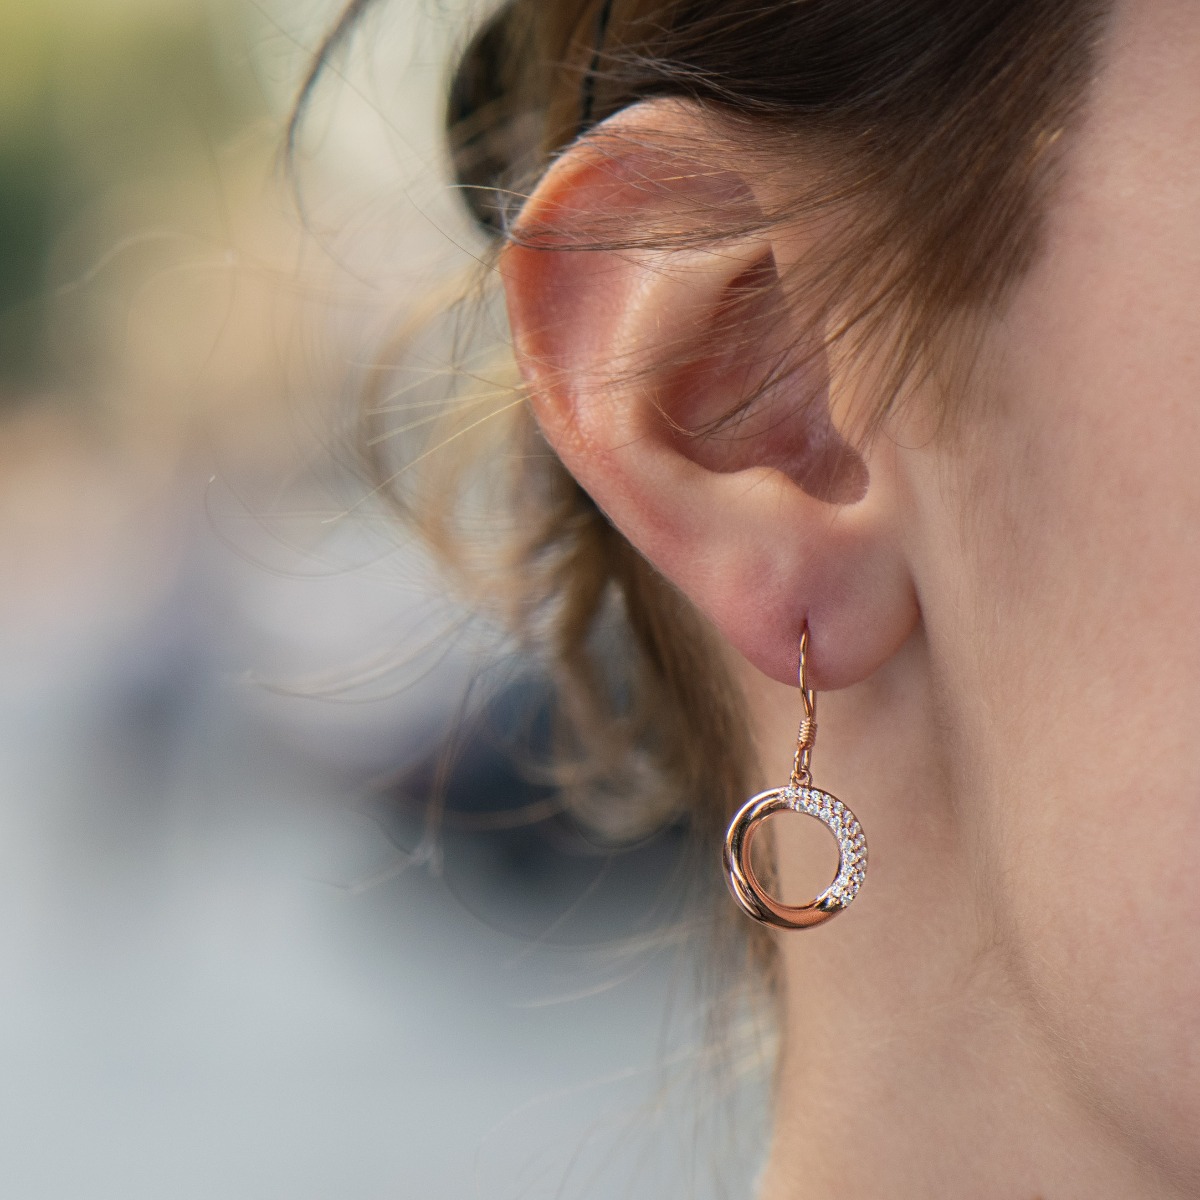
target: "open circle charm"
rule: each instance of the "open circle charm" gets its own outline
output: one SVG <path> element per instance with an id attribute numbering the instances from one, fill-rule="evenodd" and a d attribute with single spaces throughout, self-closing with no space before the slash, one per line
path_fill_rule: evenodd
<path id="1" fill-rule="evenodd" d="M 867 845 L 861 825 L 851 810 L 829 793 L 809 786 L 801 785 L 769 790 L 750 799 L 733 819 L 725 839 L 724 861 L 729 887 L 736 901 L 749 916 L 763 923 L 782 929 L 806 928 L 822 923 L 848 907 L 858 893 L 865 877 L 867 862 Z M 768 817 L 780 812 L 792 812 L 809 815 L 823 822 L 836 837 L 839 849 L 839 866 L 835 880 L 815 899 L 803 905 L 786 905 L 768 895 L 756 876 L 751 863 L 751 847 L 757 831 Z"/>

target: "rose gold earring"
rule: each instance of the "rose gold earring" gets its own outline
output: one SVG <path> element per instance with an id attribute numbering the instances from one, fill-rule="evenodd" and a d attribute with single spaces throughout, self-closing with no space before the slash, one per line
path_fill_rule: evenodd
<path id="1" fill-rule="evenodd" d="M 769 790 L 752 797 L 733 818 L 724 842 L 724 864 L 730 889 L 740 907 L 753 919 L 779 929 L 799 929 L 821 924 L 849 906 L 864 881 L 867 863 L 867 845 L 861 825 L 850 809 L 832 795 L 811 785 L 810 763 L 816 732 L 816 693 L 808 687 L 807 670 L 809 631 L 806 623 L 801 635 L 798 678 L 805 711 L 798 732 L 796 756 L 788 786 Z M 793 812 L 817 818 L 833 832 L 839 846 L 839 867 L 834 882 L 814 899 L 802 905 L 786 905 L 768 895 L 755 874 L 751 860 L 751 848 L 757 831 L 768 817 L 780 812 Z"/>

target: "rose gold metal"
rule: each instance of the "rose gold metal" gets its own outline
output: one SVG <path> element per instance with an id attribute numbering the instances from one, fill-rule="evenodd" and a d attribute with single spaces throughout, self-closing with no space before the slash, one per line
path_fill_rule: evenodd
<path id="1" fill-rule="evenodd" d="M 857 891 L 857 883 L 849 896 L 840 894 L 837 885 L 847 861 L 839 843 L 839 870 L 834 883 L 815 899 L 800 905 L 787 905 L 769 896 L 753 869 L 751 851 L 758 831 L 766 820 L 777 813 L 802 811 L 803 798 L 817 796 L 833 804 L 861 829 L 852 813 L 827 793 L 811 788 L 811 755 L 816 735 L 816 696 L 808 682 L 807 660 L 809 647 L 809 632 L 807 623 L 801 633 L 798 678 L 804 709 L 797 737 L 797 747 L 789 784 L 784 788 L 771 789 L 751 798 L 733 818 L 724 841 L 723 855 L 728 884 L 737 903 L 751 918 L 775 928 L 791 930 L 816 926 L 833 917 L 850 903 Z M 865 842 L 861 839 L 862 851 L 852 851 L 853 857 L 860 858 L 865 873 Z M 825 814 L 809 813 L 825 821 Z"/>
<path id="2" fill-rule="evenodd" d="M 776 928 L 788 930 L 811 927 L 822 923 L 841 911 L 843 904 L 826 894 L 802 905 L 786 905 L 767 894 L 753 868 L 750 852 L 756 835 L 764 820 L 777 813 L 792 811 L 785 789 L 773 789 L 753 797 L 738 813 L 729 827 L 724 846 L 724 863 L 730 888 L 740 907 L 753 919 Z"/>
<path id="3" fill-rule="evenodd" d="M 804 710 L 797 737 L 797 746 L 790 781 L 792 787 L 808 786 L 811 782 L 811 754 L 816 735 L 816 693 L 808 686 L 807 663 L 809 640 L 809 630 L 806 622 L 801 634 L 799 652 L 798 682 L 803 700 Z"/>

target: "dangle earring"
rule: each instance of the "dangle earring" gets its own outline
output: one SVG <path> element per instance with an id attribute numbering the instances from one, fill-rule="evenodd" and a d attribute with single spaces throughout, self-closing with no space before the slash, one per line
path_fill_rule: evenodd
<path id="1" fill-rule="evenodd" d="M 786 787 L 768 790 L 751 798 L 733 818 L 724 843 L 724 864 L 730 889 L 739 906 L 753 919 L 779 929 L 800 929 L 821 924 L 850 905 L 864 882 L 867 863 L 867 846 L 863 831 L 852 811 L 832 795 L 811 785 L 810 761 L 816 733 L 816 696 L 807 681 L 808 628 L 806 623 L 801 635 L 798 677 L 804 708 L 790 781 Z M 768 817 L 780 812 L 793 812 L 817 818 L 831 830 L 839 845 L 839 866 L 835 881 L 816 898 L 802 905 L 786 905 L 766 893 L 753 870 L 750 851 L 757 831 Z"/>

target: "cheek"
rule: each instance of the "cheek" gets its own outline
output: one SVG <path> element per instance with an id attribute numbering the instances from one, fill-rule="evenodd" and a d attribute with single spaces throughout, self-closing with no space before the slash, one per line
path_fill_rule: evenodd
<path id="1" fill-rule="evenodd" d="M 961 668 L 963 711 L 974 711 L 973 755 L 985 765 L 979 836 L 981 866 L 1031 1020 L 1075 1095 L 1155 1153 L 1200 1169 L 1194 1131 L 1200 1127 L 1200 651 L 1200 238 L 1193 215 L 1200 207 L 1198 171 L 1165 163 L 1156 135 L 1144 139 L 1155 161 L 1080 167 L 1077 203 L 1066 198 L 1044 261 L 1021 291 L 1002 335 L 997 396 L 967 453 L 978 470 L 962 550 L 970 583 L 959 597 L 976 661 Z M 1169 180 L 1145 200 L 1144 179 Z"/>
<path id="2" fill-rule="evenodd" d="M 978 845 L 983 876 L 1030 1016 L 1071 1088 L 1091 1107 L 1112 1117 L 1122 1132 L 1195 1156 L 1194 1132 L 1200 1120 L 1200 907 L 1200 564 L 1200 425 L 1176 425 L 1168 444 L 1155 443 L 1139 420 L 1086 419 L 1080 409 L 1061 403 L 1010 476 L 985 495 L 970 554 L 979 556 L 966 574 L 982 582 L 968 603 L 973 645 L 985 648 L 965 677 L 974 695 L 963 706 L 979 715 L 971 739 L 983 764 Z M 1076 379 L 1091 406 L 1099 396 L 1082 372 Z"/>

